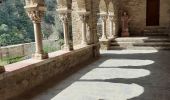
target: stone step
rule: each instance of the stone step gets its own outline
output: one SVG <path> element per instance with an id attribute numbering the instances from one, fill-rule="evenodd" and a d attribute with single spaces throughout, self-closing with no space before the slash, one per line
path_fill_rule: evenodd
<path id="1" fill-rule="evenodd" d="M 112 46 L 170 46 L 170 42 L 153 42 L 143 43 L 129 42 L 113 42 L 109 45 Z"/>
<path id="2" fill-rule="evenodd" d="M 145 42 L 170 42 L 170 38 L 166 38 L 162 39 L 149 39 L 143 41 Z"/>
<path id="3" fill-rule="evenodd" d="M 152 29 L 144 29 L 143 33 L 144 32 L 165 32 L 169 30 L 166 28 L 154 28 Z"/>
<path id="4" fill-rule="evenodd" d="M 127 38 L 117 38 L 111 41 L 112 42 L 134 42 L 138 43 L 151 42 L 170 42 L 170 38 L 164 37 L 131 37 Z"/>
<path id="5" fill-rule="evenodd" d="M 146 36 L 169 36 L 169 34 L 167 32 L 163 33 L 164 32 L 160 33 L 162 32 L 155 33 L 157 32 L 146 32 L 148 33 L 143 33 L 145 37 Z"/>
<path id="6" fill-rule="evenodd" d="M 167 29 L 167 27 L 159 26 L 147 26 L 145 29 L 145 30 L 150 29 Z"/>
<path id="7" fill-rule="evenodd" d="M 168 28 L 164 27 L 161 27 L 157 26 L 159 27 L 153 26 L 151 27 L 149 27 L 145 28 L 143 32 L 144 36 L 168 36 L 168 34 L 170 31 Z"/>
<path id="8" fill-rule="evenodd" d="M 166 46 L 170 47 L 170 42 L 150 42 L 146 43 L 136 43 L 132 45 L 137 46 L 155 46 L 153 47 L 158 46 Z"/>
<path id="9" fill-rule="evenodd" d="M 124 49 L 136 49 L 140 50 L 143 49 L 150 50 L 154 49 L 163 50 L 170 50 L 170 38 L 166 36 L 153 36 L 151 37 L 129 37 L 117 38 L 111 41 L 110 46 L 110 48 L 111 50 L 116 49 L 116 50 L 119 49 L 117 50 Z"/>
<path id="10" fill-rule="evenodd" d="M 170 47 L 141 47 L 143 46 L 137 47 L 124 47 L 116 46 L 112 46 L 108 49 L 111 50 L 170 50 Z"/>
<path id="11" fill-rule="evenodd" d="M 166 27 L 158 27 L 154 26 L 152 27 L 148 27 L 144 29 L 144 32 L 152 32 L 159 31 L 160 32 L 167 31 L 169 29 Z"/>

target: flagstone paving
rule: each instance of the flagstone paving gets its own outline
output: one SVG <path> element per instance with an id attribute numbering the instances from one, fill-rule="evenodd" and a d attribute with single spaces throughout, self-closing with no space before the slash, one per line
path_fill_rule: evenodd
<path id="1" fill-rule="evenodd" d="M 59 83 L 55 81 L 51 80 L 51 81 L 45 83 L 40 87 L 30 92 L 25 95 L 16 98 L 16 100 L 170 100 L 170 51 L 145 50 L 113 50 L 109 51 L 101 51 L 101 58 L 97 61 L 87 66 L 76 73 L 75 73 Z M 42 88 L 46 87 L 46 89 Z"/>

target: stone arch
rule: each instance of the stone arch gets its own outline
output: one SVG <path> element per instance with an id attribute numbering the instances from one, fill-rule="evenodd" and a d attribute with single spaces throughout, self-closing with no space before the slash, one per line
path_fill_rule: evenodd
<path id="1" fill-rule="evenodd" d="M 100 0 L 99 7 L 99 13 L 107 13 L 107 6 L 105 0 Z"/>
<path id="2" fill-rule="evenodd" d="M 110 2 L 108 8 L 108 12 L 110 15 L 114 15 L 115 14 L 113 2 Z"/>
<path id="3" fill-rule="evenodd" d="M 81 11 L 86 11 L 86 1 L 84 0 L 75 0 L 77 1 L 78 9 Z"/>
<path id="4" fill-rule="evenodd" d="M 65 8 L 66 10 L 68 7 L 68 5 L 67 0 L 57 0 L 57 6 L 59 10 L 60 8 L 63 9 Z"/>

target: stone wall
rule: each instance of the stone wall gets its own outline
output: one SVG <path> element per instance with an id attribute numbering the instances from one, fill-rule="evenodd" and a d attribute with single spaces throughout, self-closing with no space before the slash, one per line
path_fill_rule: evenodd
<path id="1" fill-rule="evenodd" d="M 160 0 L 160 25 L 164 27 L 168 27 L 169 29 L 170 23 L 170 0 Z"/>
<path id="2" fill-rule="evenodd" d="M 104 10 L 106 11 L 106 13 L 110 12 L 108 8 L 108 6 L 111 2 L 113 4 L 113 8 L 112 10 L 114 14 L 114 29 L 114 34 L 117 36 L 119 29 L 119 14 L 118 12 L 120 8 L 119 7 L 119 0 L 86 0 L 85 4 L 86 6 L 85 10 L 90 12 L 90 14 L 86 21 L 87 25 L 87 36 L 88 42 L 89 44 L 97 42 L 99 37 L 98 38 L 97 34 L 101 34 L 102 30 L 102 27 L 100 27 L 101 22 L 101 20 L 99 24 L 98 22 L 100 17 L 98 14 Z M 73 39 L 73 43 L 76 45 L 81 43 L 81 33 L 82 25 L 78 14 L 77 11 L 79 11 L 81 7 L 77 1 L 78 0 L 72 0 L 72 27 Z M 107 35 L 110 36 L 110 27 L 109 20 L 107 20 Z M 99 32 L 101 33 L 96 33 Z M 90 37 L 91 35 L 91 39 Z"/>
<path id="3" fill-rule="evenodd" d="M 25 43 L 16 45 L 7 46 L 3 47 L 0 48 L 1 53 L 0 54 L 0 58 L 6 57 L 10 57 L 25 56 L 30 56 L 34 53 L 35 49 L 35 43 L 33 42 L 29 43 Z M 51 46 L 55 46 L 59 48 L 60 48 L 60 47 L 56 41 L 54 40 L 43 40 L 43 45 L 45 46 L 50 45 Z"/>
<path id="4" fill-rule="evenodd" d="M 96 55 L 95 51 L 98 50 L 97 45 L 93 45 L 82 48 L 80 48 L 76 50 L 71 52 L 67 51 L 59 51 L 52 53 L 49 54 L 49 59 L 41 60 L 30 59 L 9 65 L 5 66 L 6 70 L 6 72 L 2 74 L 0 74 L 0 96 L 2 100 L 6 100 L 7 99 L 18 95 L 24 92 L 25 91 L 30 89 L 40 84 L 41 84 L 48 79 L 54 76 L 56 77 L 60 77 L 62 74 L 67 73 L 70 69 L 74 69 L 74 68 L 82 65 L 85 63 L 93 61 L 99 54 Z"/>
<path id="5" fill-rule="evenodd" d="M 72 0 L 72 10 L 73 8 L 72 17 L 72 25 L 73 41 L 74 45 L 80 44 L 81 43 L 82 35 L 81 36 L 82 32 L 82 23 L 78 14 L 77 11 L 82 10 L 84 9 L 80 9 L 82 5 L 81 0 L 78 4 L 77 0 Z M 92 10 L 91 6 L 92 8 L 92 1 L 90 0 L 86 0 L 85 5 L 86 5 L 84 10 L 87 10 L 85 11 L 90 12 L 89 16 L 86 18 L 86 22 L 87 30 L 86 28 L 87 34 L 85 35 L 89 38 L 87 38 L 88 42 L 88 44 L 90 44 L 94 43 L 95 39 L 94 40 L 94 35 L 97 33 L 93 30 L 95 30 L 95 26 L 97 26 L 93 24 L 94 20 L 97 20 L 93 18 L 95 18 L 95 16 L 93 16 L 93 12 L 90 10 Z"/>
<path id="6" fill-rule="evenodd" d="M 147 28 L 146 23 L 146 16 L 147 0 L 120 0 L 121 4 L 120 2 L 120 8 L 119 13 L 121 16 L 121 12 L 124 10 L 128 12 L 131 19 L 130 24 L 130 34 L 133 35 L 142 35 L 143 30 L 146 28 Z M 160 26 L 158 27 L 162 27 L 169 28 L 170 20 L 170 1 L 168 0 L 160 0 Z"/>
<path id="7" fill-rule="evenodd" d="M 115 34 L 119 36 L 120 36 L 121 30 L 121 17 L 122 13 L 124 10 L 127 11 L 131 19 L 129 25 L 130 35 L 144 36 L 143 35 L 143 31 L 149 27 L 147 26 L 146 25 L 146 16 L 147 0 L 89 0 L 87 1 L 86 2 L 86 7 L 87 11 L 91 11 L 91 16 L 88 18 L 90 18 L 87 22 L 90 27 L 90 32 L 92 32 L 91 34 L 95 35 L 97 33 L 97 29 L 99 30 L 98 32 L 102 32 L 102 31 L 101 27 L 97 28 L 97 24 L 98 17 L 97 13 L 99 13 L 101 9 L 106 9 L 107 13 L 109 12 L 109 8 L 108 7 L 110 2 L 112 2 L 114 7 L 115 19 Z M 73 39 L 75 44 L 79 44 L 81 39 L 81 22 L 77 13 L 75 12 L 80 9 L 78 8 L 82 5 L 79 6 L 77 2 L 77 0 L 73 0 L 72 5 L 73 11 L 72 15 L 73 35 Z M 156 27 L 160 28 L 162 27 L 170 29 L 169 26 L 170 28 L 170 1 L 168 0 L 160 0 L 160 25 Z M 108 36 L 110 35 L 109 32 L 110 27 L 109 25 L 109 21 L 107 21 L 107 32 Z M 105 6 L 103 2 L 101 6 L 100 3 L 101 1 L 106 3 L 106 7 L 103 6 Z M 94 20 L 89 20 L 92 19 Z"/>

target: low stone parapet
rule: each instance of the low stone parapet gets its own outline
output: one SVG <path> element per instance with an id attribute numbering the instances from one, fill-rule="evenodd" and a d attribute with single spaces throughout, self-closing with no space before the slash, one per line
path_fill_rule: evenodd
<path id="1" fill-rule="evenodd" d="M 2 100 L 5 100 L 19 95 L 26 91 L 31 89 L 41 84 L 45 81 L 52 77 L 60 77 L 66 73 L 68 73 L 70 70 L 83 65 L 86 63 L 89 63 L 98 57 L 99 57 L 99 48 L 98 44 L 96 45 L 90 45 L 88 46 L 75 48 L 75 50 L 73 51 L 58 51 L 51 53 L 49 53 L 49 58 L 47 59 L 42 60 L 30 59 L 19 62 L 5 66 L 5 68 L 6 72 L 1 74 L 0 75 L 0 96 Z"/>
<path id="2" fill-rule="evenodd" d="M 103 50 L 109 50 L 110 42 L 111 44 L 112 39 L 101 39 L 100 42 L 100 47 L 101 45 L 100 49 Z"/>
<path id="3" fill-rule="evenodd" d="M 0 74 L 4 72 L 5 72 L 5 70 L 4 66 L 0 66 Z"/>

